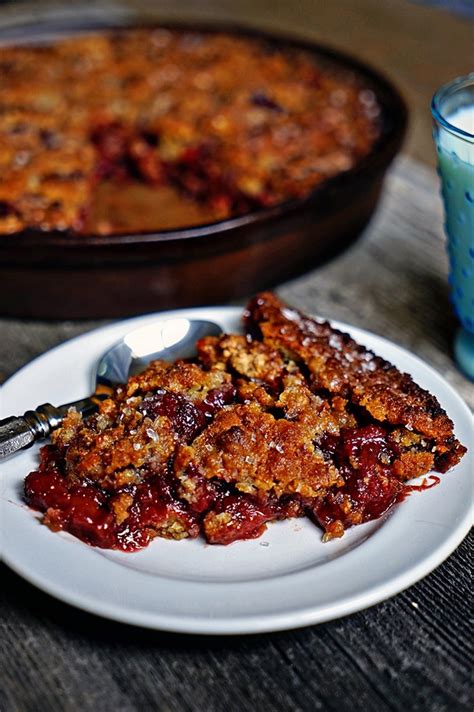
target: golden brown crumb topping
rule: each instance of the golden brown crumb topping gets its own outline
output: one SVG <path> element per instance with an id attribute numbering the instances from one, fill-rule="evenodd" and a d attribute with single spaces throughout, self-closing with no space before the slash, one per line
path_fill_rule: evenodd
<path id="1" fill-rule="evenodd" d="M 45 513 L 44 521 L 53 529 L 65 529 L 93 545 L 130 550 L 145 546 L 155 535 L 178 539 L 204 534 L 209 542 L 224 544 L 261 535 L 269 521 L 307 515 L 323 528 L 325 540 L 343 535 L 345 528 L 379 517 L 412 489 L 403 482 L 433 469 L 443 472 L 458 462 L 466 450 L 454 437 L 452 424 L 434 396 L 417 386 L 410 377 L 325 323 L 305 316 L 281 303 L 273 294 L 263 293 L 252 300 L 245 313 L 246 334 L 204 338 L 198 344 L 194 362 L 153 362 L 142 373 L 129 379 L 86 420 L 72 410 L 52 437 L 52 445 L 43 449 L 41 467 L 26 478 L 25 491 L 28 503 Z"/>
<path id="2" fill-rule="evenodd" d="M 259 331 L 265 344 L 282 352 L 308 368 L 313 389 L 343 396 L 364 410 L 376 421 L 399 425 L 426 437 L 427 441 L 433 441 L 433 452 L 436 456 L 439 464 L 449 461 L 450 453 L 457 462 L 457 442 L 453 437 L 453 424 L 434 396 L 416 384 L 410 376 L 399 371 L 392 365 L 357 343 L 347 335 L 332 328 L 328 322 L 311 319 L 285 305 L 272 293 L 261 293 L 250 303 L 245 316 L 247 327 L 254 333 Z"/>

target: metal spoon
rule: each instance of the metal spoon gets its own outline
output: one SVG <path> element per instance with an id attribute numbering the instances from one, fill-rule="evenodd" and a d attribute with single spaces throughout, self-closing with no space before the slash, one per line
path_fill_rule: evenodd
<path id="1" fill-rule="evenodd" d="M 182 318 L 172 318 L 157 321 L 132 331 L 127 334 L 101 357 L 97 365 L 95 376 L 95 390 L 91 396 L 75 402 L 56 407 L 48 403 L 39 406 L 34 410 L 29 410 L 19 417 L 12 416 L 0 421 L 0 458 L 6 457 L 20 450 L 31 446 L 35 441 L 47 438 L 51 432 L 61 424 L 62 420 L 70 408 L 74 408 L 84 416 L 90 415 L 97 409 L 100 402 L 111 395 L 114 386 L 124 383 L 131 376 L 141 372 L 153 359 L 173 360 L 194 357 L 196 341 L 204 336 L 213 336 L 221 334 L 222 330 L 215 322 Z"/>

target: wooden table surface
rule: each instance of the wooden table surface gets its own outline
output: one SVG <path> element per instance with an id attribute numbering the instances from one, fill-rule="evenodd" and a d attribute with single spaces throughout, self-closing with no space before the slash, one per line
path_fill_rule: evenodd
<path id="1" fill-rule="evenodd" d="M 467 538 L 446 562 L 422 581 L 392 599 L 344 619 L 298 631 L 254 637 L 215 639 L 167 635 L 104 621 L 66 606 L 35 589 L 2 565 L 0 595 L 0 712 L 137 712 L 142 710 L 236 712 L 251 706 L 263 710 L 391 711 L 448 712 L 472 709 L 471 648 L 468 622 L 472 599 L 472 538 Z M 449 306 L 441 209 L 435 172 L 405 157 L 392 169 L 378 214 L 358 243 L 332 262 L 277 289 L 281 295 L 296 306 L 372 330 L 410 349 L 439 370 L 474 408 L 474 388 L 456 369 L 450 352 L 455 323 Z M 466 20 L 397 0 L 342 0 L 333 3 L 302 0 L 292 3 L 267 0 L 241 0 L 240 4 L 218 1 L 215 14 L 229 14 L 278 29 L 299 30 L 356 53 L 388 71 L 406 93 L 414 117 L 407 151 L 428 163 L 432 156 L 427 109 L 428 98 L 439 83 L 467 70 L 471 29 Z M 0 319 L 0 376 L 5 378 L 36 355 L 65 339 L 98 326 L 98 322 L 32 322 Z M 207 14 L 212 3 L 203 1 L 195 14 Z M 182 0 L 179 12 L 193 4 Z"/>

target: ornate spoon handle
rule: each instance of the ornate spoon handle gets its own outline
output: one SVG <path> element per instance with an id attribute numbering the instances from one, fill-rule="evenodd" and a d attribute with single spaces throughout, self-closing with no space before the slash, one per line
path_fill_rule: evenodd
<path id="1" fill-rule="evenodd" d="M 22 417 L 13 416 L 0 420 L 0 458 L 4 458 L 32 445 L 36 441 L 47 438 L 54 429 L 58 427 L 69 409 L 74 408 L 84 416 L 88 416 L 96 410 L 99 402 L 104 396 L 94 396 L 58 407 L 53 406 L 47 403 L 39 406 L 34 410 L 27 410 Z"/>

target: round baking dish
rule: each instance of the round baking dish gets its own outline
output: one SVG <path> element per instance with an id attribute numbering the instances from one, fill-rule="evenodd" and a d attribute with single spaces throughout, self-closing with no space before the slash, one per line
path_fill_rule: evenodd
<path id="1" fill-rule="evenodd" d="M 221 24 L 212 26 L 193 23 L 191 28 L 208 31 L 217 30 L 264 38 L 280 45 L 302 48 L 359 76 L 365 85 L 375 93 L 381 108 L 382 131 L 370 153 L 351 169 L 323 182 L 308 197 L 219 222 L 176 230 L 103 236 L 32 232 L 0 237 L 0 314 L 32 318 L 78 318 L 115 317 L 170 308 L 224 302 L 270 286 L 303 272 L 341 251 L 358 236 L 371 218 L 379 197 L 385 172 L 399 149 L 406 129 L 407 111 L 403 99 L 391 83 L 373 69 L 347 55 L 308 41 Z M 108 16 L 95 12 L 88 16 L 86 10 L 79 19 L 71 14 L 57 15 L 45 14 L 15 26 L 0 26 L 0 42 L 24 42 L 95 29 L 143 25 L 135 15 Z M 162 23 L 189 27 L 190 23 Z"/>

